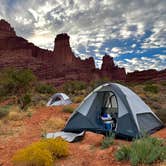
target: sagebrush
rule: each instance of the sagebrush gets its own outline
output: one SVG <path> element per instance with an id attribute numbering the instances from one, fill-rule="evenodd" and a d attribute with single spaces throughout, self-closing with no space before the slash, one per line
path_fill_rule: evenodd
<path id="1" fill-rule="evenodd" d="M 133 166 L 136 166 L 140 164 L 151 164 L 157 161 L 162 161 L 166 160 L 166 148 L 165 141 L 157 138 L 147 137 L 141 139 L 133 141 L 131 145 L 130 146 L 126 146 L 126 145 L 119 148 L 119 149 L 115 154 L 115 156 L 118 161 L 125 160 L 129 160 Z"/>

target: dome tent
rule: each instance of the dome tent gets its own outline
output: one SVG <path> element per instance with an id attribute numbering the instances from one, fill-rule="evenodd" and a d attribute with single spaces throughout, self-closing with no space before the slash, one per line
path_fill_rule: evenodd
<path id="1" fill-rule="evenodd" d="M 63 105 L 67 105 L 72 103 L 70 99 L 66 94 L 62 93 L 57 93 L 53 95 L 50 99 L 47 104 L 47 106 L 56 106 Z"/>
<path id="2" fill-rule="evenodd" d="M 103 111 L 109 112 L 116 121 L 116 125 L 114 129 L 115 135 L 130 138 L 135 138 L 141 136 L 142 132 L 146 132 L 150 134 L 163 127 L 164 125 L 160 120 L 143 101 L 140 97 L 136 95 L 133 91 L 126 87 L 122 85 L 115 83 L 107 83 L 100 86 L 90 93 L 83 101 L 80 105 L 73 113 L 69 119 L 63 131 L 66 132 L 73 132 L 92 131 L 98 133 L 105 133 L 106 131 L 103 121 L 101 119 L 101 115 Z"/>

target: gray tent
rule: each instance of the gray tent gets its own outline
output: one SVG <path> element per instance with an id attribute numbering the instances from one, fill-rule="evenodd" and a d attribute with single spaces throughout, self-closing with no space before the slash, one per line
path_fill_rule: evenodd
<path id="1" fill-rule="evenodd" d="M 62 93 L 57 93 L 53 95 L 49 100 L 47 104 L 47 106 L 54 106 L 67 105 L 72 103 L 72 102 L 68 96 L 66 94 Z"/>
<path id="2" fill-rule="evenodd" d="M 63 131 L 68 132 L 73 132 L 92 131 L 98 133 L 105 133 L 106 131 L 103 121 L 101 119 L 101 115 L 103 111 L 109 112 L 113 117 L 115 121 L 116 125 L 114 131 L 118 137 L 119 136 L 133 138 L 141 136 L 142 132 L 152 133 L 159 129 L 163 127 L 163 123 L 160 120 L 143 101 L 143 100 L 132 91 L 126 87 L 116 83 L 108 83 L 100 86 L 90 93 L 83 101 L 80 105 L 74 112 L 69 119 Z"/>

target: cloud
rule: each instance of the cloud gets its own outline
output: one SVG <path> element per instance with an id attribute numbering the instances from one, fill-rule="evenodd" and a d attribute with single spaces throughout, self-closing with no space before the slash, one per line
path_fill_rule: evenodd
<path id="1" fill-rule="evenodd" d="M 119 53 L 121 49 L 116 47 L 113 47 L 111 51 L 117 53 L 118 51 Z"/>
<path id="2" fill-rule="evenodd" d="M 125 67 L 127 72 L 131 72 L 135 70 L 141 71 L 144 70 L 153 69 L 160 70 L 165 69 L 166 59 L 166 55 L 156 55 L 150 58 L 146 57 L 137 58 L 125 59 L 120 61 L 116 61 L 116 64 L 120 66 L 121 67 Z M 155 58 L 156 57 L 158 58 Z"/>
<path id="3" fill-rule="evenodd" d="M 135 48 L 136 46 L 135 42 L 134 44 L 131 45 L 131 48 Z"/>

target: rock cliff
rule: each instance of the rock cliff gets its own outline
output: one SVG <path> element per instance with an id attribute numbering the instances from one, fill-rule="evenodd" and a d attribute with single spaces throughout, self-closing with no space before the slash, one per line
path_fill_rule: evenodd
<path id="1" fill-rule="evenodd" d="M 55 39 L 54 46 L 54 50 L 50 51 L 45 49 L 42 49 L 29 42 L 25 39 L 16 35 L 14 28 L 11 27 L 9 23 L 4 20 L 0 20 L 0 69 L 8 67 L 25 68 L 31 69 L 40 80 L 48 82 L 53 84 L 56 86 L 69 80 L 80 80 L 88 82 L 94 80 L 100 79 L 103 77 L 107 77 L 111 80 L 134 81 L 140 81 L 148 79 L 157 78 L 156 76 L 165 77 L 165 71 L 161 72 L 153 71 L 148 71 L 154 73 L 150 76 L 144 72 L 138 72 L 130 73 L 126 75 L 125 69 L 114 65 L 113 58 L 106 54 L 103 58 L 103 62 L 102 66 L 100 70 L 95 68 L 94 58 L 85 59 L 87 60 L 82 60 L 74 55 L 70 46 L 70 37 L 65 33 L 57 35 Z"/>
<path id="2" fill-rule="evenodd" d="M 166 69 L 159 71 L 158 71 L 154 69 L 148 69 L 150 70 L 139 71 L 135 71 L 131 73 L 128 73 L 126 79 L 127 77 L 126 81 L 129 82 L 142 82 L 150 80 L 157 81 L 165 81 L 166 79 Z"/>

